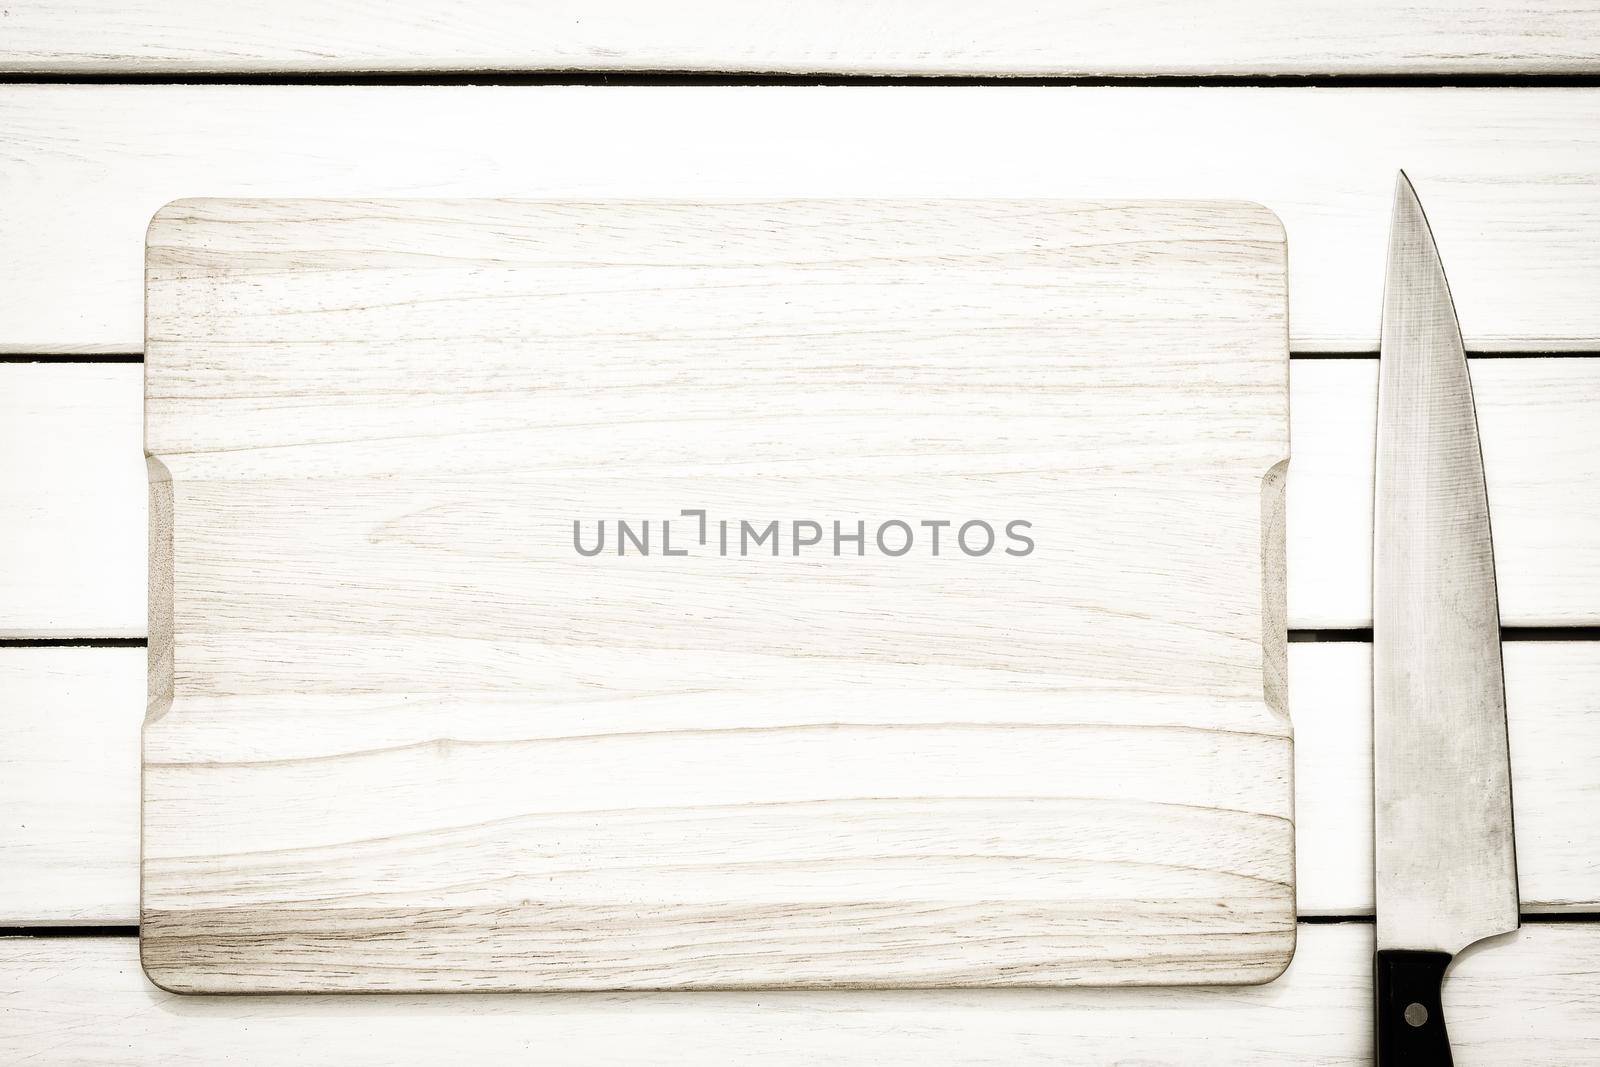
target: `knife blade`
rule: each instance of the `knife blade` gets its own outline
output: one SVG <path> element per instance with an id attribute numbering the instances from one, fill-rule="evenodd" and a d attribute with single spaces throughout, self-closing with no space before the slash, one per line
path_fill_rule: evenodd
<path id="1" fill-rule="evenodd" d="M 1497 593 L 1485 479 L 1468 367 L 1452 299 L 1429 225 L 1407 175 L 1401 172 L 1396 183 L 1383 307 L 1374 510 L 1373 584 L 1376 1052 L 1379 1065 L 1452 1063 L 1440 1001 L 1444 973 L 1454 955 L 1477 941 L 1517 929 L 1519 911 Z"/>

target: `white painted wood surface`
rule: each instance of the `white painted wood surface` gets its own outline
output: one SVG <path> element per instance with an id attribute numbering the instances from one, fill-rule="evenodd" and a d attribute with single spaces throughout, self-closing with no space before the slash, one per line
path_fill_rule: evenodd
<path id="1" fill-rule="evenodd" d="M 140 445 L 142 367 L 135 365 L 53 365 L 0 364 L 0 597 L 0 637 L 144 636 L 144 514 L 146 494 Z"/>
<path id="2" fill-rule="evenodd" d="M 149 229 L 145 442 L 151 461 L 151 711 L 144 730 L 142 960 L 158 984 L 189 992 L 1243 983 L 1275 978 L 1294 947 L 1292 757 L 1284 692 L 1282 469 L 1289 445 L 1284 231 L 1269 211 L 1246 203 L 1027 201 L 197 201 L 166 207 Z M 672 524 L 681 559 L 622 550 L 578 556 L 573 526 L 677 517 L 703 508 L 711 528 L 697 549 L 692 520 Z M 795 519 L 874 530 L 861 549 L 790 544 Z M 775 531 L 772 546 L 744 550 L 746 522 Z M 948 524 L 942 556 L 922 521 Z M 719 553 L 719 519 L 739 544 Z"/>
<path id="3" fill-rule="evenodd" d="M 0 48 L 0 71 L 98 73 L 439 71 L 666 71 L 953 75 L 1057 75 L 1475 73 L 1590 73 L 1600 52 L 1600 9 L 1587 0 L 1418 0 L 1400 5 L 1377 0 L 1213 0 L 1200 9 L 1180 0 L 1092 0 L 1061 5 L 998 0 L 980 8 L 954 0 L 884 0 L 795 4 L 776 0 L 713 0 L 668 6 L 641 0 L 495 0 L 447 7 L 413 0 L 376 6 L 354 0 L 287 0 L 281 3 L 209 3 L 204 0 L 10 0 Z"/>
<path id="4" fill-rule="evenodd" d="M 183 1065 L 236 1064 L 335 1063 L 357 1067 L 409 1063 L 597 1065 L 813 1064 L 954 1065 L 1130 1064 L 1217 1067 L 1361 1064 L 1370 1054 L 1371 925 L 1301 926 L 1297 957 L 1281 980 L 1259 987 L 952 991 L 696 993 L 457 996 L 178 997 L 153 988 L 141 976 L 134 939 L 0 939 L 0 1060 L 90 1065 L 138 1062 Z M 1444 1007 L 1457 1067 L 1588 1067 L 1600 1016 L 1600 925 L 1528 925 L 1511 937 L 1461 958 L 1444 987 Z"/>
<path id="5" fill-rule="evenodd" d="M 1600 625 L 1600 450 L 1595 447 L 1600 408 L 1600 360 L 1569 358 L 1471 359 L 1470 364 L 1489 494 L 1503 626 Z M 1292 452 L 1288 498 L 1290 617 L 1292 626 L 1310 628 L 1370 627 L 1373 472 L 1377 399 L 1377 361 L 1299 361 L 1292 367 Z"/>
<path id="6" fill-rule="evenodd" d="M 138 351 L 141 341 L 141 240 L 148 219 L 161 204 L 182 196 L 474 196 L 589 197 L 977 196 L 1251 199 L 1276 210 L 1290 231 L 1292 345 L 1299 351 L 1376 351 L 1389 196 L 1395 170 L 1406 167 L 1429 209 L 1471 351 L 1600 350 L 1600 257 L 1600 89 L 1294 89 L 983 87 L 533 87 L 16 85 L 0 87 L 0 168 L 6 192 L 0 227 L 0 348 L 10 352 Z"/>
<path id="7" fill-rule="evenodd" d="M 139 730 L 147 659 L 143 648 L 0 648 L 0 868 L 0 925 L 115 925 L 133 922 L 137 913 L 138 863 Z"/>
<path id="8" fill-rule="evenodd" d="M 115 925 L 137 922 L 137 791 L 125 780 L 138 761 L 138 728 L 144 706 L 144 649 L 0 649 L 0 678 L 20 709 L 0 720 L 0 760 L 12 754 L 0 779 L 0 811 L 25 813 L 0 834 L 10 877 L 0 881 L 0 925 L 89 923 Z M 1516 642 L 1505 647 L 1523 908 L 1534 912 L 1600 910 L 1600 822 L 1589 817 L 1600 798 L 1600 646 L 1584 642 Z M 1302 916 L 1369 914 L 1372 906 L 1370 792 L 1370 659 L 1367 645 L 1356 643 L 1301 643 L 1289 648 L 1291 711 L 1297 742 L 1296 794 L 1298 911 Z"/>
<path id="9" fill-rule="evenodd" d="M 45 364 L 0 366 L 0 433 L 26 462 L 0 465 L 0 506 L 29 518 L 0 528 L 0 634 L 14 636 L 144 636 L 146 608 L 144 467 L 142 457 L 142 366 Z M 1575 358 L 1517 359 L 1472 361 L 1493 513 L 1504 623 L 1515 626 L 1600 624 L 1600 451 L 1592 446 L 1595 412 L 1600 409 L 1600 362 Z M 1295 360 L 1291 367 L 1293 456 L 1288 479 L 1289 625 L 1304 629 L 1369 626 L 1372 457 L 1376 404 L 1376 364 L 1369 360 Z"/>
<path id="10" fill-rule="evenodd" d="M 50 362 L 0 364 L 0 519 L 0 638 L 144 638 L 147 626 L 147 481 L 143 450 L 143 367 L 135 363 L 89 364 Z"/>
<path id="11" fill-rule="evenodd" d="M 1600 903 L 1600 822 L 1589 817 L 1600 805 L 1600 643 L 1510 642 L 1503 646 L 1521 894 L 1525 911 L 1595 911 Z M 1291 702 L 1296 735 L 1296 813 L 1301 915 L 1367 914 L 1372 910 L 1371 658 L 1368 644 L 1305 643 L 1291 646 Z"/>
<path id="12" fill-rule="evenodd" d="M 1427 160 L 1422 195 L 1452 205 L 1454 232 L 1442 236 L 1447 263 L 1469 251 L 1473 307 L 1464 313 L 1470 347 L 1595 350 L 1593 92 L 1372 93 L 1358 104 L 1324 89 L 1268 97 L 1266 134 L 1235 133 L 1215 97 L 1103 108 L 1056 95 L 999 107 L 876 101 L 811 117 L 786 104 L 701 108 L 631 89 L 625 103 L 574 108 L 545 94 L 389 101 L 391 90 L 246 88 L 195 108 L 123 86 L 0 88 L 0 349 L 8 352 L 136 351 L 140 244 L 144 220 L 160 203 L 180 194 L 700 194 L 695 182 L 745 194 L 1275 195 L 1293 235 L 1297 344 L 1303 349 L 1373 350 L 1381 279 L 1382 205 L 1394 168 Z M 485 1062 L 1108 1062 L 1129 1056 L 1161 1063 L 1365 1062 L 1370 932 L 1304 928 L 1299 958 L 1281 982 L 1246 990 L 660 997 L 172 998 L 141 978 L 131 938 L 0 942 L 0 1061 L 212 1063 L 458 1059 L 465 1047 Z M 1083 73 L 1594 70 L 1594 4 L 1288 4 L 1225 0 L 1197 24 L 1175 3 L 1171 17 L 1124 34 L 1122 18 L 1147 19 L 1153 2 L 1024 10 L 1015 20 L 922 5 L 893 34 L 861 33 L 859 8 L 703 4 L 664 25 L 632 3 L 514 6 L 520 19 L 551 18 L 557 35 L 536 43 L 496 22 L 497 1 L 405 17 L 339 1 L 267 8 L 142 1 L 8 4 L 0 27 L 0 67 L 137 72 L 195 68 L 346 70 L 400 63 L 527 66 L 1083 63 Z M 86 745 L 102 734 L 128 745 L 141 703 L 142 650 L 60 649 L 59 665 L 15 667 L 33 649 L 0 649 L 0 903 L 21 922 L 133 922 L 129 849 L 135 798 L 116 782 L 130 757 Z M 62 477 L 0 462 L 0 493 L 32 476 L 36 496 L 0 497 L 0 546 L 12 549 L 25 507 L 50 536 L 32 539 L 36 574 L 14 565 L 23 555 L 0 551 L 0 628 L 10 635 L 143 633 L 143 568 L 105 565 L 97 579 L 97 553 L 139 552 L 115 527 L 143 530 L 136 412 L 108 397 L 34 409 L 20 439 L 7 435 L 7 453 Z M 1595 904 L 1593 829 L 1596 683 L 1583 646 L 1515 645 L 1508 652 L 1514 747 L 1542 762 L 1517 767 L 1523 889 Z M 1446 988 L 1459 1063 L 1592 1063 L 1596 1021 L 1594 924 L 1523 930 L 1514 954 L 1499 947 L 1470 958 Z M 1583 383 L 1560 377 L 1500 447 L 1487 440 L 1492 495 L 1524 490 L 1560 500 L 1533 504 L 1511 562 L 1558 614 L 1507 622 L 1596 622 L 1587 519 L 1596 485 L 1581 430 L 1593 405 Z M 1362 646 L 1294 647 L 1302 844 L 1314 833 L 1338 847 L 1301 853 L 1299 877 L 1303 910 L 1317 908 L 1318 885 L 1364 890 L 1369 843 L 1346 809 L 1364 801 L 1365 738 L 1345 718 L 1367 684 Z M 1291 477 L 1297 625 L 1342 625 L 1364 619 L 1365 583 L 1345 566 L 1362 562 L 1368 405 L 1309 412 L 1303 393 L 1326 365 L 1343 398 L 1355 398 L 1358 385 L 1331 364 L 1297 366 L 1295 442 L 1301 471 L 1308 465 L 1308 419 L 1328 419 L 1327 481 L 1313 500 L 1310 476 Z M 1550 735 L 1518 739 L 1518 692 L 1553 692 Z M 656 55 L 606 51 L 641 34 L 651 44 L 677 43 L 666 62 Z M 73 368 L 117 376 L 115 393 L 137 390 L 139 367 Z M 61 447 L 104 428 L 133 447 Z M 851 41 L 892 42 L 871 52 L 840 52 L 833 28 L 852 29 Z M 0 435 L 19 411 L 1 378 Z M 869 188 L 851 169 L 876 170 L 895 187 Z M 1141 142 L 1176 128 L 1170 154 Z M 1303 614 L 1308 603 L 1335 605 L 1321 624 Z M 79 792 L 37 802 L 57 781 Z M 505 130 L 528 127 L 529 139 L 502 145 Z M 13 695 L 24 691 L 34 715 L 18 716 Z M 1504 457 L 1505 488 L 1495 488 L 1495 454 Z"/>

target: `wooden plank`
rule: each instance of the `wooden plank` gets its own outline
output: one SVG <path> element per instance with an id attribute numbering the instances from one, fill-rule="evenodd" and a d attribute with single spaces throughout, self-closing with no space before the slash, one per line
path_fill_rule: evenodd
<path id="1" fill-rule="evenodd" d="M 149 228 L 145 443 L 152 456 L 151 713 L 144 729 L 142 959 L 164 987 L 204 992 L 1126 985 L 1261 982 L 1281 973 L 1294 944 L 1292 753 L 1284 692 L 1283 484 L 1289 433 L 1283 228 L 1265 208 L 1243 202 L 1003 200 L 553 201 L 201 200 L 170 204 Z"/>
<path id="2" fill-rule="evenodd" d="M 155 1061 L 177 1067 L 215 1063 L 220 1049 L 236 1064 L 335 1063 L 351 1066 L 454 1062 L 571 1065 L 747 1063 L 769 1065 L 869 1062 L 882 1065 L 1112 1063 L 1164 1065 L 1348 1065 L 1369 1061 L 1372 927 L 1365 923 L 1300 927 L 1297 957 L 1281 980 L 1259 987 L 1117 989 L 390 996 L 382 997 L 179 997 L 154 988 L 140 975 L 136 944 L 132 938 L 0 939 L 0 1059 L 89 1065 Z M 1444 1011 L 1458 1067 L 1592 1064 L 1600 1016 L 1600 924 L 1531 926 L 1459 959 L 1444 987 Z"/>
<path id="3" fill-rule="evenodd" d="M 144 636 L 144 529 L 145 491 L 140 439 L 142 367 L 135 365 L 0 364 L 0 480 L 0 637 Z"/>
<path id="4" fill-rule="evenodd" d="M 15 636 L 142 636 L 145 631 L 145 474 L 140 454 L 142 370 L 138 365 L 43 365 L 0 365 L 0 428 L 11 454 L 30 456 L 29 463 L 0 466 L 0 500 L 8 514 L 27 515 L 29 521 L 0 527 L 0 634 Z M 1503 621 L 1514 626 L 1600 624 L 1600 452 L 1593 448 L 1591 428 L 1600 399 L 1600 361 L 1566 358 L 1472 361 L 1494 525 Z M 1295 360 L 1291 370 L 1292 457 L 1287 491 L 1290 625 L 1297 628 L 1361 627 L 1370 624 L 1371 476 L 1376 404 L 1376 363 L 1369 360 Z"/>
<path id="5" fill-rule="evenodd" d="M 1487 479 L 1503 624 L 1510 626 L 1600 624 L 1600 450 L 1594 447 L 1594 424 L 1600 416 L 1600 360 L 1547 358 L 1475 359 L 1470 363 Z M 1300 360 L 1292 368 L 1292 452 L 1288 496 L 1290 625 L 1301 628 L 1365 627 L 1371 624 L 1372 489 L 1376 418 L 1377 361 Z"/>
<path id="6" fill-rule="evenodd" d="M 0 215 L 0 347 L 10 352 L 137 351 L 141 347 L 141 240 L 147 221 L 162 203 L 180 196 L 375 196 L 673 197 L 914 196 L 1249 199 L 1277 211 L 1290 235 L 1292 343 L 1297 351 L 1376 351 L 1386 232 L 1394 173 L 1404 165 L 1428 208 L 1471 350 L 1600 350 L 1600 259 L 1591 254 L 1600 239 L 1600 89 L 1397 89 L 990 87 L 566 87 L 15 85 L 0 88 L 7 194 Z"/>
<path id="7" fill-rule="evenodd" d="M 0 648 L 0 835 L 5 874 L 0 880 L 0 925 L 125 924 L 136 914 L 138 886 L 139 698 L 146 677 L 144 648 Z"/>
<path id="8" fill-rule="evenodd" d="M 137 920 L 137 788 L 128 781 L 138 764 L 138 728 L 144 703 L 143 649 L 71 649 L 57 650 L 0 649 L 0 689 L 26 695 L 0 723 L 0 753 L 11 753 L 16 766 L 0 777 L 0 811 L 27 813 L 0 832 L 9 877 L 0 881 L 0 925 L 67 923 L 134 924 Z M 1588 816 L 1600 802 L 1600 696 L 1600 644 L 1581 642 L 1509 643 L 1505 649 L 1521 887 L 1525 911 L 1593 911 L 1600 907 L 1600 822 Z M 1365 644 L 1293 644 L 1289 651 L 1292 714 L 1297 740 L 1297 879 L 1301 915 L 1359 915 L 1371 910 L 1370 763 L 1370 657 Z"/>
<path id="9" fill-rule="evenodd" d="M 0 54 L 0 71 L 132 74 L 205 72 L 508 71 L 665 71 L 949 75 L 1231 75 L 1593 72 L 1600 47 L 1600 14 L 1591 3 L 1421 0 L 1400 6 L 1377 0 L 1309 0 L 1291 5 L 1264 0 L 1214 0 L 1199 11 L 1179 0 L 1102 0 L 1054 6 L 999 0 L 978 12 L 955 1 L 876 0 L 866 5 L 785 4 L 778 0 L 714 0 L 669 8 L 639 0 L 591 0 L 533 4 L 493 0 L 455 9 L 413 1 L 376 8 L 351 0 L 289 0 L 274 7 L 207 3 L 202 0 L 66 3 L 55 0 L 12 0 Z"/>
<path id="10" fill-rule="evenodd" d="M 1519 880 L 1525 911 L 1593 911 L 1600 896 L 1600 876 L 1594 865 L 1600 853 L 1600 823 L 1588 816 L 1600 803 L 1600 778 L 1593 770 L 1600 760 L 1600 642 L 1512 642 L 1504 645 Z M 1366 914 L 1372 909 L 1371 658 L 1366 643 L 1291 645 L 1291 703 L 1296 735 L 1298 873 L 1301 915 Z"/>

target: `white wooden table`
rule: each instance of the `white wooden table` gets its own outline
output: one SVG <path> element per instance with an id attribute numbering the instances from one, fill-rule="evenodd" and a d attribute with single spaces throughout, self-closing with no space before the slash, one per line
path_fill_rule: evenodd
<path id="1" fill-rule="evenodd" d="M 1446 1009 L 1460 1064 L 1595 1063 L 1600 1053 L 1600 452 L 1600 2 L 1444 3 L 1123 0 L 1072 5 L 919 3 L 809 5 L 721 0 L 671 9 L 630 0 L 437 6 L 302 0 L 256 7 L 181 0 L 12 0 L 0 27 L 0 299 L 0 928 L 0 1063 L 557 1062 L 1363 1063 L 1368 1055 L 1371 933 L 1367 565 L 1378 314 L 1389 191 L 1396 168 L 1407 167 L 1431 213 L 1473 359 L 1500 572 L 1525 928 L 1506 943 L 1466 956 L 1447 984 Z M 1290 477 L 1291 704 L 1297 730 L 1300 951 L 1282 980 L 1252 989 L 473 997 L 178 998 L 150 986 L 137 961 L 138 740 L 144 695 L 145 475 L 141 448 L 142 234 L 155 208 L 179 196 L 625 196 L 1179 196 L 1259 199 L 1285 219 L 1291 247 L 1293 454 Z M 561 85 L 610 71 L 676 72 L 619 85 Z M 737 84 L 743 76 L 820 72 L 829 84 Z"/>

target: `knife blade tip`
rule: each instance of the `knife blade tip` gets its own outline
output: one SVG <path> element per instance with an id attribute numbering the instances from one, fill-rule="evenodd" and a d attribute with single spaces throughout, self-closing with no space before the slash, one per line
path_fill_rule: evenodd
<path id="1" fill-rule="evenodd" d="M 1424 218 L 1419 198 L 1407 173 L 1402 169 L 1397 172 L 1394 195 L 1394 209 L 1397 218 L 1403 214 L 1413 214 L 1420 218 Z"/>

